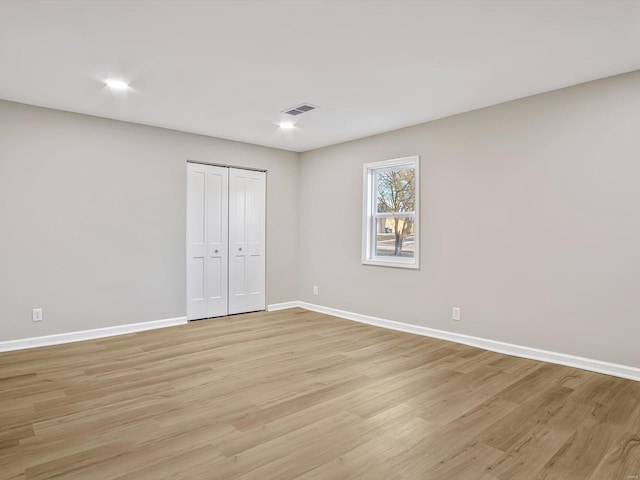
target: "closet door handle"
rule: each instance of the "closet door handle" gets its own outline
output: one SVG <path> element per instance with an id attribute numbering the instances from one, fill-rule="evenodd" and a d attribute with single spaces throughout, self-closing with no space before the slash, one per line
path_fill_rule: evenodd
<path id="1" fill-rule="evenodd" d="M 242 251 L 242 247 L 239 247 L 239 251 Z"/>
<path id="2" fill-rule="evenodd" d="M 218 253 L 220 251 L 217 249 L 215 249 L 214 253 Z"/>

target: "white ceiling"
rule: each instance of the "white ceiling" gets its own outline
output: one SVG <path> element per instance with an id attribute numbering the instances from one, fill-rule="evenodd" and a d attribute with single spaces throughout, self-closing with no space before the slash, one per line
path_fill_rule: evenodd
<path id="1" fill-rule="evenodd" d="M 640 1 L 392 1 L 25 1 L 0 0 L 0 98 L 26 103 L 214 136 L 296 151 L 309 150 L 599 78 L 640 69 Z M 280 111 L 306 101 L 321 108 L 295 118 L 297 125 L 294 131 L 279 130 Z M 132 84 L 132 91 L 118 94 L 104 87 L 106 77 L 122 77 Z"/>

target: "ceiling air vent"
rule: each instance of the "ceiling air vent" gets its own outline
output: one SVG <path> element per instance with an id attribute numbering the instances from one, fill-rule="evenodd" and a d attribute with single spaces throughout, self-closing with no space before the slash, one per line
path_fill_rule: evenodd
<path id="1" fill-rule="evenodd" d="M 316 106 L 314 106 L 310 104 L 305 103 L 294 107 L 292 107 L 283 111 L 283 113 L 294 116 L 319 108 Z"/>

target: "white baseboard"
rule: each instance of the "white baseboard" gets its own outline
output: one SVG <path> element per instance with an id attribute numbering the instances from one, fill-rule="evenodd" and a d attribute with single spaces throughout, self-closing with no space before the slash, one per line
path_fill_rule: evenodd
<path id="1" fill-rule="evenodd" d="M 0 342 L 0 352 L 2 352 L 47 346 L 101 338 L 126 334 L 167 327 L 185 324 L 188 322 L 186 316 L 166 319 L 109 327 L 44 336 Z"/>
<path id="2" fill-rule="evenodd" d="M 552 363 L 633 380 L 640 381 L 640 368 L 634 367 L 544 350 L 446 331 L 384 319 L 299 301 L 277 304 L 282 306 L 274 310 L 297 307 L 358 322 L 399 331 L 431 337 L 468 345 L 504 354 Z"/>
<path id="3" fill-rule="evenodd" d="M 269 312 L 298 307 L 308 310 L 375 326 L 464 344 L 500 353 L 572 367 L 633 380 L 640 381 L 640 368 L 617 364 L 523 346 L 451 332 L 364 315 L 300 301 L 291 301 L 266 306 Z M 52 335 L 0 342 L 0 352 L 54 345 L 126 334 L 189 323 L 186 316 L 166 319 Z"/>
<path id="4" fill-rule="evenodd" d="M 268 305 L 267 306 L 267 311 L 269 312 L 281 310 L 298 307 L 300 306 L 300 302 L 296 301 L 292 301 L 290 302 L 286 302 Z"/>

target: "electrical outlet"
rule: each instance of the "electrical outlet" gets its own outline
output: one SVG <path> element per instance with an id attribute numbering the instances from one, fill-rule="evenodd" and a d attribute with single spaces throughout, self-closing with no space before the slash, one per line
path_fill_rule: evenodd
<path id="1" fill-rule="evenodd" d="M 452 320 L 459 321 L 460 321 L 461 317 L 461 308 L 457 307 L 453 307 L 452 310 Z"/>
<path id="2" fill-rule="evenodd" d="M 36 309 L 32 309 L 32 321 L 34 322 L 38 322 L 42 321 L 43 317 L 43 313 L 42 308 L 34 308 Z"/>
<path id="3" fill-rule="evenodd" d="M 313 295 L 318 295 L 319 290 L 318 286 L 313 286 Z"/>

